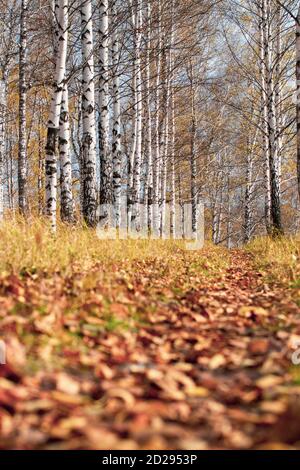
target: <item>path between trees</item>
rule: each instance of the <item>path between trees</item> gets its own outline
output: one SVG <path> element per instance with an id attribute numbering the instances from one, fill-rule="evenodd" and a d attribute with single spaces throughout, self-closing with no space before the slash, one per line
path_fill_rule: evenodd
<path id="1" fill-rule="evenodd" d="M 293 366 L 291 356 L 300 337 L 300 310 L 288 291 L 279 286 L 270 286 L 254 268 L 251 256 L 241 251 L 233 251 L 228 256 L 228 263 L 210 275 L 211 258 L 202 261 L 200 270 L 198 254 L 184 254 L 167 262 L 163 260 L 135 261 L 132 274 L 126 270 L 126 263 L 112 266 L 106 274 L 96 264 L 88 273 L 69 276 L 3 275 L 1 281 L 0 314 L 0 328 L 7 345 L 7 364 L 0 366 L 0 448 L 101 449 L 139 449 L 298 448 L 300 439 L 300 366 Z"/>

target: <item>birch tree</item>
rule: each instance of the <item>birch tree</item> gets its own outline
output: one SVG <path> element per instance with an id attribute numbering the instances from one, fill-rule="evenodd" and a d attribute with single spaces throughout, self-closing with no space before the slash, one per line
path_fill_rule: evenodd
<path id="1" fill-rule="evenodd" d="M 72 183 L 72 165 L 70 155 L 70 134 L 69 111 L 69 103 L 68 87 L 65 82 L 63 90 L 61 107 L 59 129 L 59 146 L 60 168 L 60 182 L 61 204 L 61 217 L 62 221 L 70 223 L 73 221 L 73 206 Z"/>
<path id="2" fill-rule="evenodd" d="M 5 132 L 6 110 L 7 103 L 6 98 L 6 80 L 4 74 L 0 81 L 0 223 L 3 219 L 4 213 L 4 183 L 3 179 L 4 175 L 4 166 L 5 144 Z"/>
<path id="3" fill-rule="evenodd" d="M 28 10 L 27 0 L 21 0 L 20 28 L 19 64 L 19 141 L 18 164 L 18 179 L 19 201 L 19 209 L 22 214 L 25 214 L 27 209 L 27 144 L 26 121 L 27 82 L 27 18 Z"/>
<path id="4" fill-rule="evenodd" d="M 267 82 L 265 62 L 265 51 L 264 32 L 267 27 L 266 17 L 263 10 L 263 5 L 262 2 L 259 6 L 259 15 L 260 51 L 260 58 L 261 102 L 261 112 L 263 128 L 263 143 L 264 165 L 265 202 L 265 220 L 267 233 L 271 234 L 271 195 L 270 172 L 269 138 L 268 118 L 267 93 Z"/>
<path id="5" fill-rule="evenodd" d="M 95 118 L 95 100 L 94 77 L 93 34 L 92 3 L 90 0 L 86 0 L 82 2 L 80 10 L 81 14 L 81 30 L 82 52 L 82 146 L 83 174 L 83 213 L 85 221 L 90 227 L 96 225 L 96 207 L 97 203 L 96 180 L 96 141 Z"/>
<path id="6" fill-rule="evenodd" d="M 253 148 L 248 140 L 247 147 L 247 151 L 246 174 L 246 179 L 245 202 L 245 213 L 244 218 L 245 216 L 244 225 L 244 243 L 248 243 L 251 239 L 253 230 L 253 213 L 252 206 L 253 200 L 252 202 L 253 196 Z"/>
<path id="7" fill-rule="evenodd" d="M 102 226 L 106 227 L 109 222 L 108 218 L 109 216 L 107 205 L 112 205 L 113 201 L 112 172 L 112 160 L 109 148 L 109 78 L 108 74 L 109 58 L 109 15 L 108 0 L 101 0 L 99 10 L 100 15 L 99 28 L 99 41 L 100 45 L 99 54 L 99 114 L 99 136 L 100 166 L 101 170 L 100 177 L 100 198 L 101 210 L 100 217 Z"/>
<path id="8" fill-rule="evenodd" d="M 142 149 L 143 115 L 142 79 L 141 47 L 142 37 L 143 19 L 142 0 L 137 0 L 136 25 L 135 61 L 136 85 L 136 92 L 137 126 L 137 137 L 136 152 L 134 168 L 133 191 L 133 199 L 134 211 L 133 218 L 135 229 L 140 230 L 140 215 L 139 208 L 140 202 L 141 180 Z"/>
<path id="9" fill-rule="evenodd" d="M 271 38 L 270 21 L 271 10 L 270 9 L 270 2 L 267 0 L 262 0 L 261 7 L 262 19 L 263 37 L 264 59 L 264 65 L 266 73 L 266 84 L 267 106 L 268 139 L 269 153 L 269 166 L 270 176 L 271 198 L 271 206 L 272 228 L 275 233 L 281 233 L 283 230 L 281 218 L 280 185 L 279 180 L 277 160 L 278 160 L 278 148 L 276 144 L 276 114 L 275 107 L 274 84 L 274 79 L 272 73 L 272 67 L 270 45 Z"/>
<path id="10" fill-rule="evenodd" d="M 121 138 L 121 125 L 120 121 L 121 115 L 120 94 L 119 63 L 120 58 L 119 43 L 119 35 L 116 25 L 113 34 L 112 43 L 112 55 L 113 77 L 113 95 L 112 99 L 113 105 L 113 116 L 112 139 L 113 172 L 113 183 L 114 199 L 116 223 L 117 230 L 120 230 L 121 218 L 121 201 L 122 181 L 121 177 L 122 165 Z M 113 3 L 112 10 L 112 17 L 114 21 L 114 24 L 116 24 L 116 7 Z"/>
<path id="11" fill-rule="evenodd" d="M 296 97 L 296 108 L 297 130 L 297 173 L 298 187 L 299 199 L 300 197 L 300 4 L 299 7 L 298 12 L 296 20 L 296 82 L 297 86 Z"/>
<path id="12" fill-rule="evenodd" d="M 195 240 L 197 237 L 197 171 L 196 148 L 196 136 L 197 128 L 196 109 L 195 102 L 197 90 L 194 77 L 194 67 L 191 59 L 189 66 L 188 72 L 190 84 L 191 102 L 191 131 L 190 154 L 191 182 L 191 190 L 192 212 L 192 235 Z"/>
<path id="13" fill-rule="evenodd" d="M 161 0 L 158 0 L 157 11 L 157 44 L 156 73 L 156 79 L 155 108 L 156 112 L 155 121 L 155 154 L 154 169 L 153 200 L 153 234 L 155 238 L 159 235 L 159 187 L 161 164 L 160 134 L 160 118 L 161 96 L 161 62 L 162 40 L 162 7 Z"/>
<path id="14" fill-rule="evenodd" d="M 46 149 L 45 169 L 46 177 L 46 212 L 50 219 L 52 232 L 56 231 L 57 192 L 57 165 L 56 146 L 59 129 L 59 122 L 63 90 L 66 71 L 67 48 L 68 36 L 68 0 L 59 0 L 55 5 L 56 9 L 55 16 L 57 19 L 58 48 L 56 60 L 55 76 L 54 87 L 52 96 L 48 122 L 48 127 Z"/>
<path id="15" fill-rule="evenodd" d="M 146 51 L 146 81 L 145 85 L 146 91 L 145 90 L 146 95 L 145 102 L 147 117 L 146 144 L 145 143 L 146 172 L 147 170 L 145 193 L 145 202 L 147 205 L 147 219 L 148 233 L 151 234 L 153 227 L 153 165 L 152 142 L 152 121 L 151 98 L 152 96 L 151 91 L 151 56 L 152 34 L 152 10 L 150 0 L 146 1 L 145 9 L 147 14 L 146 19 L 147 30 Z"/>

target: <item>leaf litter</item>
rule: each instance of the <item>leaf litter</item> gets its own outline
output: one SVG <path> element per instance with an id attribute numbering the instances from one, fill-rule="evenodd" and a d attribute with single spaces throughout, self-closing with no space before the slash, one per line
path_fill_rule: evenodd
<path id="1" fill-rule="evenodd" d="M 7 363 L 0 366 L 0 449 L 245 449 L 300 449 L 300 369 L 292 365 L 291 358 L 300 336 L 300 309 L 289 291 L 278 285 L 266 286 L 265 280 L 255 268 L 250 254 L 238 250 L 230 252 L 228 262 L 216 267 L 209 251 L 199 254 L 182 252 L 167 261 L 159 257 L 135 262 L 133 267 L 125 260 L 107 268 L 97 263 L 86 272 L 74 271 L 71 275 L 39 273 L 19 276 L 3 273 L 0 282 L 0 331 L 7 348 Z M 205 270 L 198 257 L 204 258 Z"/>

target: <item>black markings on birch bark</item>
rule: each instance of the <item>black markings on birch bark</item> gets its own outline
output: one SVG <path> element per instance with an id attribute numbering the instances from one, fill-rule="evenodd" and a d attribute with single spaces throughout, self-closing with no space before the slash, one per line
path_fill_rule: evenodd
<path id="1" fill-rule="evenodd" d="M 83 192 L 83 216 L 88 226 L 95 226 L 96 222 L 97 197 L 96 184 L 96 141 L 95 118 L 95 102 L 94 79 L 93 35 L 92 5 L 90 0 L 82 1 L 80 12 L 81 12 L 81 31 L 82 53 L 82 147 L 83 174 L 82 176 Z"/>
<path id="2" fill-rule="evenodd" d="M 3 219 L 4 215 L 4 163 L 5 151 L 6 129 L 7 103 L 7 76 L 6 71 L 2 72 L 2 77 L 0 81 L 0 223 Z"/>
<path id="3" fill-rule="evenodd" d="M 109 58 L 109 15 L 108 0 L 101 0 L 99 8 L 100 17 L 99 24 L 99 129 L 99 140 L 100 162 L 100 218 L 102 228 L 109 228 L 109 214 L 107 205 L 112 205 L 113 201 L 113 180 L 112 155 L 109 146 Z"/>
<path id="4" fill-rule="evenodd" d="M 49 217 L 52 231 L 56 233 L 57 215 L 57 165 L 56 146 L 59 129 L 59 122 L 64 82 L 66 71 L 67 45 L 68 39 L 68 0 L 57 0 L 55 7 L 55 13 L 57 21 L 58 35 L 58 42 L 55 69 L 55 79 L 49 115 L 46 148 L 45 173 L 46 175 L 46 212 Z"/>
<path id="5" fill-rule="evenodd" d="M 20 28 L 19 64 L 19 138 L 18 161 L 18 183 L 19 205 L 19 209 L 22 214 L 25 215 L 27 208 L 27 143 L 26 120 L 27 87 L 27 19 L 28 9 L 27 0 L 21 0 Z"/>
<path id="6" fill-rule="evenodd" d="M 297 84 L 296 99 L 296 104 L 297 126 L 297 171 L 298 187 L 299 199 L 300 197 L 300 5 L 299 8 L 298 13 L 296 21 L 296 80 Z"/>
<path id="7" fill-rule="evenodd" d="M 112 141 L 113 174 L 113 184 L 114 200 L 116 223 L 117 230 L 120 230 L 121 218 L 121 201 L 122 181 L 121 177 L 122 165 L 121 138 L 121 121 L 120 123 L 121 115 L 120 97 L 119 62 L 119 35 L 116 29 L 113 34 L 112 43 L 112 56 L 113 78 L 113 88 L 112 92 L 113 112 Z M 115 25 L 116 23 L 116 8 L 114 3 L 111 10 L 112 12 L 112 18 Z"/>
<path id="8" fill-rule="evenodd" d="M 69 97 L 67 84 L 65 84 L 63 90 L 59 128 L 59 149 L 60 171 L 60 186 L 61 206 L 60 208 L 62 221 L 72 223 L 74 218 L 73 209 L 72 180 L 72 164 L 70 154 L 70 133 L 69 110 Z"/>

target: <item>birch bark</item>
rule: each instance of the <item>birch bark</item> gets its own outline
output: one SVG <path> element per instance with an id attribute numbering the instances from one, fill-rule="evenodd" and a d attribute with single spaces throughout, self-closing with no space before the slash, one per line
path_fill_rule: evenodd
<path id="1" fill-rule="evenodd" d="M 296 106 L 297 118 L 297 167 L 298 187 L 299 199 L 300 197 L 300 5 L 297 16 L 296 27 L 296 71 L 297 90 L 297 94 L 296 98 L 297 102 Z"/>
<path id="2" fill-rule="evenodd" d="M 265 54 L 264 45 L 264 31 L 267 27 L 266 18 L 263 9 L 263 3 L 260 1 L 259 8 L 259 19 L 260 41 L 260 68 L 261 90 L 261 108 L 263 131 L 263 144 L 264 166 L 265 203 L 265 221 L 267 233 L 271 234 L 271 196 L 270 173 L 270 166 L 269 162 L 270 158 L 269 151 L 269 137 L 268 118 L 266 74 Z"/>
<path id="3" fill-rule="evenodd" d="M 283 232 L 281 217 L 280 188 L 277 163 L 278 153 L 277 155 L 276 134 L 276 118 L 275 111 L 274 84 L 272 70 L 272 63 L 270 47 L 271 42 L 270 19 L 270 4 L 269 0 L 262 0 L 263 37 L 264 57 L 264 61 L 266 69 L 266 86 L 268 117 L 267 115 L 268 128 L 269 163 L 271 195 L 271 207 L 272 233 L 276 235 Z"/>
<path id="4" fill-rule="evenodd" d="M 149 0 L 146 1 L 147 18 L 147 39 L 146 70 L 146 106 L 147 120 L 146 143 L 146 153 L 147 167 L 146 192 L 147 213 L 148 233 L 151 234 L 153 227 L 153 166 L 152 143 L 152 123 L 151 100 L 151 56 L 152 34 L 151 24 L 152 22 L 152 13 L 151 4 Z"/>
<path id="5" fill-rule="evenodd" d="M 141 47 L 142 35 L 143 19 L 142 2 L 141 0 L 137 0 L 136 11 L 135 45 L 135 63 L 136 87 L 136 123 L 137 127 L 136 142 L 136 148 L 133 179 L 133 192 L 132 196 L 133 204 L 133 210 L 131 224 L 135 231 L 140 231 L 140 212 L 139 208 L 140 202 L 141 178 L 142 150 L 142 136 L 143 126 L 142 127 L 143 114 L 142 79 L 141 60 Z"/>
<path id="6" fill-rule="evenodd" d="M 196 149 L 196 142 L 197 122 L 196 115 L 195 96 L 197 92 L 194 81 L 194 67 L 191 59 L 189 70 L 190 87 L 191 99 L 191 130 L 190 157 L 191 179 L 191 190 L 192 212 L 192 235 L 193 239 L 197 239 L 197 172 Z"/>
<path id="7" fill-rule="evenodd" d="M 175 163 L 175 137 L 176 133 L 175 120 L 175 105 L 174 88 L 172 84 L 171 91 L 171 162 L 170 167 L 171 165 L 170 171 L 171 185 L 170 198 L 171 202 L 170 209 L 170 235 L 172 239 L 176 238 L 176 190 L 175 186 L 176 182 Z"/>
<path id="8" fill-rule="evenodd" d="M 4 217 L 4 164 L 5 150 L 6 128 L 7 106 L 7 99 L 8 77 L 7 70 L 3 69 L 2 72 L 2 77 L 0 81 L 0 223 Z"/>
<path id="9" fill-rule="evenodd" d="M 19 138 L 18 161 L 18 181 L 19 203 L 19 209 L 22 214 L 25 215 L 27 208 L 27 147 L 26 124 L 26 113 L 27 91 L 27 21 L 28 9 L 27 0 L 21 0 L 20 30 L 19 63 Z"/>
<path id="10" fill-rule="evenodd" d="M 82 194 L 83 200 L 83 213 L 85 221 L 89 227 L 96 225 L 96 208 L 97 202 L 96 179 L 96 141 L 95 118 L 95 101 L 94 78 L 93 34 L 92 8 L 92 4 L 90 0 L 84 0 L 81 5 L 82 61 L 83 65 L 82 78 L 82 146 L 83 172 L 83 190 Z"/>
<path id="11" fill-rule="evenodd" d="M 253 213 L 252 208 L 253 186 L 253 154 L 249 141 L 247 146 L 246 179 L 245 203 L 245 213 L 244 218 L 245 216 L 244 227 L 244 243 L 248 243 L 251 239 L 253 226 Z"/>
<path id="12" fill-rule="evenodd" d="M 155 238 L 159 235 L 159 187 L 161 163 L 160 140 L 160 117 L 161 95 L 160 89 L 161 85 L 161 69 L 162 33 L 161 16 L 162 18 L 162 9 L 161 0 L 158 0 L 157 11 L 158 18 L 157 19 L 157 48 L 156 55 L 157 53 L 156 64 L 156 84 L 155 111 L 156 115 L 155 120 L 155 151 L 154 174 L 153 197 L 153 234 Z"/>
<path id="13" fill-rule="evenodd" d="M 99 61 L 99 110 L 100 114 L 99 119 L 99 139 L 100 161 L 101 174 L 100 175 L 100 218 L 102 227 L 107 229 L 109 222 L 109 213 L 107 205 L 112 205 L 113 201 L 112 172 L 112 160 L 109 148 L 109 80 L 108 72 L 109 62 L 109 15 L 108 0 L 101 0 L 100 5 L 99 42 L 100 40 Z"/>
<path id="14" fill-rule="evenodd" d="M 73 206 L 72 183 L 72 168 L 70 154 L 70 133 L 69 110 L 69 101 L 67 84 L 65 84 L 63 91 L 61 109 L 60 118 L 59 141 L 60 172 L 60 181 L 61 203 L 61 218 L 63 222 L 73 223 Z"/>
<path id="15" fill-rule="evenodd" d="M 113 117 L 112 140 L 113 171 L 113 179 L 114 201 L 115 209 L 116 227 L 119 231 L 121 223 L 121 193 L 122 189 L 121 170 L 122 161 L 121 144 L 121 125 L 120 120 L 121 116 L 120 95 L 119 63 L 119 36 L 118 31 L 115 31 L 113 35 L 112 44 L 112 54 L 113 76 Z M 114 20 L 116 19 L 116 14 L 115 3 L 112 7 L 112 16 Z M 114 24 L 116 24 L 115 20 Z"/>
<path id="16" fill-rule="evenodd" d="M 61 106 L 63 88 L 66 69 L 67 47 L 68 35 L 68 0 L 59 0 L 55 14 L 56 14 L 58 29 L 58 50 L 56 60 L 55 80 L 49 116 L 46 149 L 45 169 L 46 177 L 46 212 L 50 219 L 52 232 L 56 231 L 57 190 L 57 171 L 56 148 L 56 144 L 59 127 L 59 122 Z"/>

